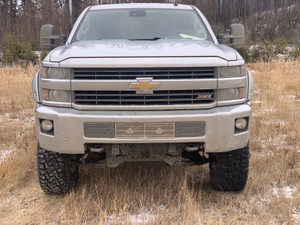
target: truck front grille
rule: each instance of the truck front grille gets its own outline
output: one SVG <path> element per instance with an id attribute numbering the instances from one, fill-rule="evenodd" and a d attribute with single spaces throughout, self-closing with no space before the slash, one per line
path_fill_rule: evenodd
<path id="1" fill-rule="evenodd" d="M 133 80 L 140 77 L 150 77 L 154 79 L 203 79 L 214 78 L 214 68 L 206 67 L 201 68 L 119 68 L 115 69 L 101 68 L 78 68 L 74 69 L 74 75 L 73 79 L 80 80 L 124 80 Z"/>
<path id="2" fill-rule="evenodd" d="M 75 103 L 78 105 L 172 105 L 199 104 L 208 104 L 214 102 L 214 90 L 170 90 L 168 91 L 153 91 L 153 94 L 143 95 L 136 94 L 136 91 L 75 91 Z"/>

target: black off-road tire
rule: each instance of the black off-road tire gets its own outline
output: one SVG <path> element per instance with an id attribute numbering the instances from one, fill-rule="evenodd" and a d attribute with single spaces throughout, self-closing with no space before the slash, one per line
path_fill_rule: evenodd
<path id="1" fill-rule="evenodd" d="M 63 194 L 67 193 L 74 188 L 77 183 L 78 179 L 78 166 L 71 163 L 71 155 L 63 154 L 42 149 L 38 143 L 37 150 L 37 163 L 38 177 L 40 185 L 43 191 L 48 194 Z"/>
<path id="2" fill-rule="evenodd" d="M 210 154 L 210 162 L 209 164 L 211 181 L 213 188 L 219 191 L 241 191 L 245 186 L 248 178 L 249 162 L 249 144 L 247 146 L 241 149 L 236 150 L 224 153 Z"/>

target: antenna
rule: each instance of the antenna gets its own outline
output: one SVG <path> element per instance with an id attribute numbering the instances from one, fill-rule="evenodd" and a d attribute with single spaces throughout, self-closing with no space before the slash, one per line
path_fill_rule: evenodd
<path id="1" fill-rule="evenodd" d="M 178 0 L 174 0 L 174 6 L 178 6 L 177 1 Z"/>

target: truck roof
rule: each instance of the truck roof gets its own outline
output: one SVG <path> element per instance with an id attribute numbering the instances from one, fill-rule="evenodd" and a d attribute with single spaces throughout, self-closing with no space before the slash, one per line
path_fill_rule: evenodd
<path id="1" fill-rule="evenodd" d="M 90 9 L 90 10 L 94 10 L 113 9 L 121 9 L 138 8 L 157 9 L 181 9 L 190 10 L 193 8 L 189 5 L 178 4 L 177 6 L 174 6 L 174 4 L 169 4 L 151 3 L 129 3 L 127 4 L 109 4 L 92 6 Z"/>

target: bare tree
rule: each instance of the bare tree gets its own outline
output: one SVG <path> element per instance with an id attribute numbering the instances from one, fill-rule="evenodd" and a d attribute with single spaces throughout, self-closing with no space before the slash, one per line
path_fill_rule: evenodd
<path id="1" fill-rule="evenodd" d="M 206 0 L 178 0 L 178 3 L 194 5 L 202 11 L 217 32 L 224 32 L 230 23 L 235 22 L 242 22 L 248 26 L 248 30 L 252 31 L 249 35 L 254 37 L 257 33 L 261 32 L 260 25 L 263 21 L 267 26 L 266 30 L 277 30 L 277 36 L 284 35 L 295 35 L 299 34 L 299 25 L 300 4 L 299 0 Z M 89 5 L 127 2 L 138 3 L 149 2 L 149 0 L 58 0 L 0 0 L 0 41 L 5 33 L 14 33 L 18 35 L 27 38 L 39 39 L 39 30 L 41 25 L 50 23 L 55 25 L 57 33 L 61 33 L 68 34 L 76 19 L 85 7 Z M 168 3 L 172 3 L 174 0 L 153 0 L 150 2 Z M 72 6 L 72 18 L 70 21 L 70 6 Z M 285 16 L 278 17 L 279 14 Z"/>

